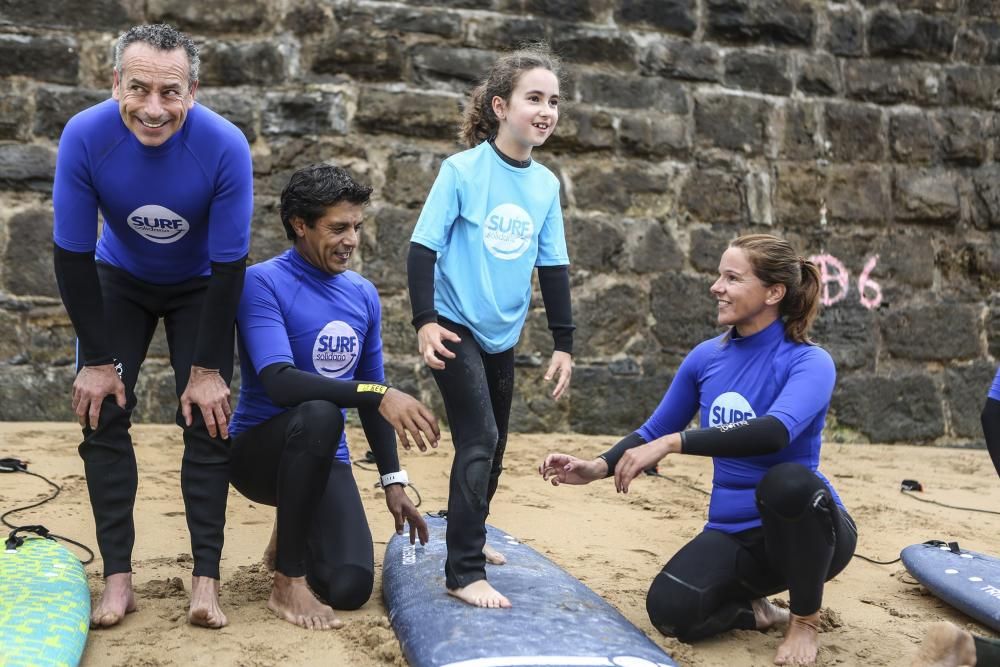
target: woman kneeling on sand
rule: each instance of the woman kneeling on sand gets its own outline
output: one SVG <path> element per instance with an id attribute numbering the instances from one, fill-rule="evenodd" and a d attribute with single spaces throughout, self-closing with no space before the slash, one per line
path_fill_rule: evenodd
<path id="1" fill-rule="evenodd" d="M 806 338 L 818 308 L 819 272 L 812 263 L 798 256 L 787 242 L 771 235 L 749 235 L 735 239 L 721 257 L 718 278 L 710 289 L 718 304 L 718 324 L 730 327 L 726 333 L 697 345 L 682 362 L 661 403 L 644 425 L 598 457 L 587 461 L 560 452 L 547 455 L 539 472 L 554 484 L 582 484 L 613 475 L 617 491 L 627 493 L 633 479 L 671 453 L 713 457 L 714 475 L 708 522 L 703 532 L 676 553 L 653 580 L 647 596 L 647 611 L 655 628 L 688 643 L 732 629 L 766 629 L 785 624 L 787 631 L 774 659 L 778 665 L 807 665 L 815 662 L 818 649 L 818 624 L 824 583 L 843 570 L 852 557 L 857 539 L 857 528 L 829 482 L 818 470 L 822 430 L 835 382 L 835 367 L 829 354 Z M 789 591 L 790 611 L 774 606 L 766 597 L 785 590 Z M 700 429 L 683 430 L 700 410 Z"/>

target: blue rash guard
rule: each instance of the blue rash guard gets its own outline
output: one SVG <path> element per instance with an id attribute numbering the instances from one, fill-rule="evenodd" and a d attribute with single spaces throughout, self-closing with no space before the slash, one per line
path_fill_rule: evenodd
<path id="1" fill-rule="evenodd" d="M 269 399 L 258 377 L 258 372 L 275 363 L 288 363 L 300 370 L 339 380 L 367 380 L 380 383 L 384 381 L 381 334 L 381 309 L 377 291 L 372 283 L 353 271 L 330 275 L 309 263 L 293 248 L 278 256 L 248 268 L 237 319 L 239 352 L 242 382 L 238 405 L 230 426 L 232 437 L 287 410 Z M 350 463 L 346 435 L 342 435 L 336 455 L 337 459 L 345 463 Z"/>
<path id="2" fill-rule="evenodd" d="M 1000 368 L 998 368 L 997 374 L 996 374 L 990 390 L 988 394 L 988 398 L 995 400 L 1000 401 Z"/>
<path id="3" fill-rule="evenodd" d="M 532 272 L 535 266 L 569 265 L 559 193 L 559 181 L 548 169 L 533 160 L 528 167 L 520 168 L 506 163 L 487 141 L 444 160 L 410 240 L 439 253 L 435 267 L 435 308 L 441 316 L 469 329 L 483 350 L 493 355 L 511 349 L 517 342 L 530 304 Z"/>
<path id="4" fill-rule="evenodd" d="M 755 502 L 755 489 L 769 468 L 783 462 L 797 462 L 812 470 L 827 486 L 838 505 L 843 506 L 835 491 L 818 469 L 822 432 L 836 377 L 835 365 L 828 353 L 818 346 L 792 342 L 785 337 L 783 321 L 777 320 L 763 330 L 748 337 L 726 334 L 701 343 L 684 359 L 659 406 L 636 433 L 647 442 L 684 429 L 700 410 L 700 427 L 705 428 L 770 415 L 781 421 L 788 431 L 790 444 L 775 454 L 735 458 L 713 457 L 714 473 L 707 528 L 733 533 L 760 526 L 761 520 Z"/>
<path id="5" fill-rule="evenodd" d="M 173 284 L 211 273 L 210 262 L 233 262 L 247 256 L 253 204 L 253 179 L 250 151 L 244 135 L 233 124 L 201 105 L 194 104 L 181 128 L 160 147 L 142 145 L 122 122 L 117 101 L 111 99 L 80 112 L 67 123 L 60 140 L 54 187 L 54 242 L 62 249 L 78 253 L 96 252 L 96 258 L 151 284 Z M 103 234 L 97 239 L 98 208 L 104 220 Z"/>

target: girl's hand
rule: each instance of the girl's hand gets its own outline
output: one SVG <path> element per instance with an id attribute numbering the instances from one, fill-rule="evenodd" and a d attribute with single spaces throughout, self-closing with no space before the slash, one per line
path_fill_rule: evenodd
<path id="1" fill-rule="evenodd" d="M 569 388 L 572 372 L 572 357 L 569 353 L 560 351 L 554 351 L 552 355 L 550 363 L 544 377 L 545 381 L 552 381 L 553 378 L 558 378 L 554 389 L 551 395 L 554 400 L 558 401 L 564 393 Z"/>
<path id="2" fill-rule="evenodd" d="M 607 476 L 607 462 L 600 458 L 585 460 L 569 455 L 560 453 L 549 453 L 539 467 L 539 472 L 545 481 L 550 481 L 555 486 L 562 484 L 582 485 Z"/>
<path id="3" fill-rule="evenodd" d="M 419 352 L 427 366 L 433 369 L 441 370 L 445 369 L 445 362 L 440 358 L 453 359 L 456 355 L 445 347 L 444 341 L 449 341 L 457 343 L 461 341 L 458 335 L 435 322 L 431 322 L 422 326 L 417 332 Z"/>

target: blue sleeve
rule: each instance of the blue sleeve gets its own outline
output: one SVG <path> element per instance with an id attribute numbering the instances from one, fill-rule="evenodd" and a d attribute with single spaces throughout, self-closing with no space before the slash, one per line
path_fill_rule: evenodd
<path id="1" fill-rule="evenodd" d="M 87 150 L 79 127 L 80 123 L 71 119 L 65 128 L 59 143 L 53 193 L 54 223 L 53 237 L 56 245 L 65 250 L 81 253 L 95 251 L 98 226 L 98 196 L 92 184 Z"/>
<path id="2" fill-rule="evenodd" d="M 235 134 L 221 161 L 216 183 L 216 190 L 209 210 L 209 238 L 210 260 L 214 262 L 229 262 L 237 260 L 249 254 L 250 226 L 253 209 L 253 178 L 251 154 L 245 138 L 239 131 L 232 128 Z"/>
<path id="3" fill-rule="evenodd" d="M 699 408 L 698 374 L 710 349 L 703 342 L 685 357 L 662 400 L 650 418 L 636 431 L 647 443 L 665 435 L 682 431 L 690 422 Z M 707 343 L 715 343 L 714 340 Z"/>
<path id="4" fill-rule="evenodd" d="M 993 382 L 992 386 L 988 394 L 988 398 L 1000 401 L 1000 369 L 999 367 Z"/>
<path id="5" fill-rule="evenodd" d="M 538 254 L 535 264 L 537 266 L 556 266 L 569 264 L 569 259 L 565 237 L 564 224 L 559 194 L 559 189 L 557 184 L 552 204 L 540 231 L 538 241 Z"/>
<path id="6" fill-rule="evenodd" d="M 439 173 L 429 193 L 415 227 L 411 240 L 440 253 L 448 243 L 452 226 L 460 213 L 460 202 L 459 181 L 456 168 L 446 160 L 441 166 Z"/>
<path id="7" fill-rule="evenodd" d="M 361 352 L 357 369 L 354 375 L 355 380 L 367 380 L 381 383 L 385 380 L 381 333 L 381 309 L 379 297 L 376 288 L 370 282 L 362 286 L 368 306 L 370 320 L 368 330 L 365 335 L 363 348 Z"/>
<path id="8" fill-rule="evenodd" d="M 253 366 L 258 374 L 269 365 L 280 362 L 288 363 L 294 365 L 294 357 L 292 352 L 284 319 L 273 287 L 260 271 L 255 271 L 252 267 L 247 273 L 237 318 L 238 330 Z"/>
<path id="9" fill-rule="evenodd" d="M 828 353 L 820 347 L 809 346 L 799 354 L 789 367 L 787 380 L 766 414 L 773 416 L 783 423 L 789 433 L 789 442 L 793 442 L 821 411 L 827 408 L 830 402 L 836 379 L 836 370 L 832 359 Z"/>

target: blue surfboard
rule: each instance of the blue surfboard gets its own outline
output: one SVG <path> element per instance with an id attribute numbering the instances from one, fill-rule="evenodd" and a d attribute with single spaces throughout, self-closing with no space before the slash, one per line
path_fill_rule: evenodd
<path id="1" fill-rule="evenodd" d="M 948 545 L 936 542 L 913 545 L 905 548 L 901 553 L 902 560 L 907 569 L 918 581 L 939 598 L 992 629 L 1000 632 L 1000 558 L 958 548 L 954 552 Z"/>
<path id="2" fill-rule="evenodd" d="M 503 531 L 488 526 L 488 542 L 508 557 L 505 566 L 486 566 L 489 580 L 512 601 L 513 609 L 475 609 L 445 593 L 444 569 L 446 520 L 428 515 L 427 520 L 431 538 L 427 545 L 410 545 L 408 532 L 389 541 L 383 563 L 383 598 L 403 652 L 411 667 L 676 667 L 669 656 L 607 602 L 548 559 Z"/>
<path id="3" fill-rule="evenodd" d="M 79 663 L 85 644 L 89 627 L 90 597 L 86 576 L 80 561 L 67 549 L 53 540 L 40 537 L 25 537 L 21 546 L 5 549 L 0 543 L 0 664 L 4 667 L 73 667 Z"/>

